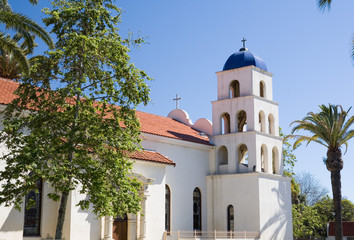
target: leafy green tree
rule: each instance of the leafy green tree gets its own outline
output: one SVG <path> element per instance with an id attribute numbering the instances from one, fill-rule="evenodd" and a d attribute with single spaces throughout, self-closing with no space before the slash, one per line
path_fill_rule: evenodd
<path id="1" fill-rule="evenodd" d="M 53 47 L 53 43 L 48 33 L 39 25 L 29 18 L 19 13 L 13 12 L 7 0 L 0 0 L 0 23 L 3 24 L 6 30 L 11 30 L 23 37 L 24 41 L 25 49 L 32 53 L 35 44 L 33 36 L 37 36 L 43 40 L 50 48 Z M 22 49 L 24 48 L 19 46 L 17 41 L 11 37 L 9 33 L 3 32 L 1 29 L 0 34 L 0 49 L 10 54 L 13 59 L 13 61 L 16 60 L 24 73 L 28 75 L 30 66 L 27 57 L 26 59 L 27 52 Z M 31 4 L 36 4 L 38 0 L 30 0 Z"/>
<path id="2" fill-rule="evenodd" d="M 328 197 L 328 196 L 323 198 L 314 205 L 313 208 L 317 211 L 320 218 L 320 226 L 316 231 L 316 235 L 322 237 L 326 237 L 327 235 L 327 226 L 328 222 L 333 221 L 335 220 L 334 215 L 334 214 L 333 200 Z M 342 216 L 343 216 L 342 220 L 345 221 L 354 221 L 354 204 L 350 201 L 346 199 L 342 199 Z"/>
<path id="3" fill-rule="evenodd" d="M 282 151 L 283 157 L 284 171 L 286 175 L 294 175 L 293 169 L 297 160 L 296 157 L 296 155 L 294 153 L 294 148 L 293 150 L 292 145 L 289 141 L 289 139 L 286 134 L 283 133 L 282 128 L 279 128 L 279 133 L 281 138 L 282 136 L 283 140 L 283 144 Z"/>
<path id="4" fill-rule="evenodd" d="M 293 204 L 292 207 L 293 230 L 293 232 L 294 239 L 311 239 L 315 235 L 316 231 L 320 226 L 320 218 L 316 210 L 310 206 L 301 203 L 299 204 Z"/>
<path id="5" fill-rule="evenodd" d="M 345 111 L 341 106 L 328 104 L 330 106 L 320 105 L 321 112 L 317 113 L 310 112 L 301 120 L 294 121 L 292 124 L 296 124 L 292 130 L 292 133 L 303 130 L 311 134 L 311 136 L 301 135 L 290 135 L 297 140 L 293 145 L 295 149 L 300 143 L 304 141 L 308 144 L 313 141 L 319 143 L 327 148 L 327 158 L 325 162 L 327 168 L 331 173 L 331 180 L 334 203 L 335 221 L 335 232 L 336 240 L 342 240 L 342 206 L 341 201 L 342 197 L 341 190 L 341 177 L 340 172 L 343 167 L 343 162 L 342 157 L 341 146 L 344 145 L 348 148 L 348 142 L 354 135 L 354 130 L 349 129 L 354 121 L 354 115 L 347 120 L 349 110 Z"/>
<path id="6" fill-rule="evenodd" d="M 299 201 L 300 188 L 299 184 L 295 181 L 294 177 L 295 173 L 294 173 L 293 169 L 297 160 L 293 150 L 288 138 L 286 134 L 283 133 L 282 128 L 279 128 L 279 131 L 280 135 L 283 139 L 283 144 L 282 148 L 283 160 L 284 168 L 283 175 L 291 178 L 291 196 L 292 202 L 293 204 L 297 204 L 301 201 Z"/>
<path id="7" fill-rule="evenodd" d="M 120 21 L 121 9 L 117 8 L 111 0 L 97 0 L 77 1 L 53 0 L 53 10 L 45 9 L 48 16 L 44 21 L 47 26 L 52 26 L 52 31 L 57 37 L 56 48 L 35 59 L 29 77 L 23 79 L 16 93 L 19 97 L 8 105 L 4 113 L 4 129 L 0 139 L 10 151 L 1 158 L 6 162 L 6 169 L 0 172 L 0 181 L 4 183 L 0 192 L 0 203 L 13 204 L 18 208 L 27 192 L 36 189 L 36 179 L 42 179 L 56 191 L 47 195 L 49 198 L 60 202 L 55 238 L 61 240 L 67 202 L 70 191 L 76 189 L 87 196 L 77 204 L 84 210 L 92 206 L 93 212 L 99 216 L 113 216 L 140 211 L 139 197 L 140 183 L 131 176 L 132 162 L 127 158 L 127 154 L 140 148 L 140 126 L 135 111 L 136 105 L 148 102 L 149 89 L 146 83 L 149 78 L 144 71 L 139 70 L 130 62 L 128 45 L 141 43 L 142 39 L 123 39 L 118 33 L 117 25 Z"/>

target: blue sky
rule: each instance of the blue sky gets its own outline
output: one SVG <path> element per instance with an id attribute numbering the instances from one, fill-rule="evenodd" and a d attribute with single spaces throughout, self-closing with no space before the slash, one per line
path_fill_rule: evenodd
<path id="1" fill-rule="evenodd" d="M 321 12 L 317 9 L 315 0 L 286 1 L 282 0 L 263 1 L 259 0 L 186 0 L 172 1 L 123 0 L 116 3 L 126 11 L 122 16 L 121 34 L 126 37 L 129 30 L 136 36 L 144 36 L 147 42 L 138 49 L 132 49 L 131 60 L 137 67 L 146 71 L 155 80 L 150 83 L 151 91 L 151 103 L 146 107 L 139 107 L 139 110 L 165 116 L 176 107 L 172 100 L 177 93 L 181 96 L 180 107 L 188 112 L 193 122 L 202 117 L 211 119 L 211 101 L 216 100 L 216 72 L 221 70 L 227 58 L 241 47 L 241 40 L 244 36 L 247 40 L 246 47 L 265 61 L 270 72 L 274 74 L 273 81 L 273 99 L 279 103 L 280 125 L 285 133 L 291 133 L 289 125 L 293 120 L 301 119 L 310 111 L 318 111 L 319 104 L 341 104 L 346 110 L 354 104 L 354 71 L 353 62 L 350 56 L 351 40 L 354 35 L 354 2 L 350 0 L 334 0 L 330 11 Z M 330 175 L 322 161 L 327 152 L 324 147 L 311 143 L 308 147 L 302 146 L 295 151 L 298 161 L 295 168 L 295 172 L 309 171 L 331 192 Z M 343 155 L 344 165 L 342 172 L 342 194 L 354 202 L 354 140 L 351 140 L 347 154 Z M 25 1 L 8 0 L 14 10 L 25 14 L 40 22 L 43 16 L 39 9 L 49 5 L 47 0 L 40 0 L 40 5 L 33 7 Z M 37 53 L 41 52 L 44 48 L 38 48 Z M 354 108 L 350 113 L 354 114 Z"/>

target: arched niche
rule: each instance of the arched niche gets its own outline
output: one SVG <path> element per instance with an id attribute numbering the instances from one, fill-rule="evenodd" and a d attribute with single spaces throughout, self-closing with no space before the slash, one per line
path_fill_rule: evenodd
<path id="1" fill-rule="evenodd" d="M 228 164 L 228 151 L 226 147 L 225 146 L 221 146 L 218 151 L 218 161 L 219 165 L 223 165 Z"/>
<path id="2" fill-rule="evenodd" d="M 233 80 L 230 84 L 230 96 L 228 97 L 233 98 L 241 97 L 240 96 L 240 86 L 239 81 L 235 80 Z"/>
<path id="3" fill-rule="evenodd" d="M 268 117 L 268 128 L 269 134 L 275 135 L 275 127 L 274 116 L 271 114 L 269 114 Z"/>

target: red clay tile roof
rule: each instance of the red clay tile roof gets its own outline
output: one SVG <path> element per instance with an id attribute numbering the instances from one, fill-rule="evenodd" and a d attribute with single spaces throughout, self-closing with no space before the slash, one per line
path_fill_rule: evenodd
<path id="1" fill-rule="evenodd" d="M 9 104 L 16 96 L 16 95 L 12 93 L 18 88 L 18 83 L 11 80 L 5 79 L 0 77 L 0 104 Z"/>
<path id="2" fill-rule="evenodd" d="M 342 222 L 343 232 L 343 236 L 350 237 L 354 237 L 354 222 Z M 329 236 L 335 236 L 335 222 L 329 222 Z"/>
<path id="3" fill-rule="evenodd" d="M 210 145 L 208 136 L 201 136 L 199 131 L 195 130 L 189 126 L 179 122 L 171 118 L 165 117 L 139 111 L 135 111 L 140 120 L 141 126 L 141 130 L 142 132 L 160 136 L 181 140 L 193 142 L 203 144 Z"/>
<path id="4" fill-rule="evenodd" d="M 138 160 L 141 160 L 155 162 L 172 165 L 175 165 L 175 163 L 171 160 L 168 158 L 157 152 L 147 150 L 143 150 L 141 151 L 137 151 L 130 154 L 130 158 Z"/>
<path id="5" fill-rule="evenodd" d="M 199 132 L 188 126 L 173 119 L 152 114 L 139 111 L 136 112 L 140 120 L 142 132 L 165 137 L 186 141 L 188 141 L 203 144 L 210 145 L 208 136 L 201 136 Z M 16 96 L 13 92 L 17 89 L 19 83 L 6 79 L 0 77 L 0 104 L 7 104 L 11 102 Z"/>

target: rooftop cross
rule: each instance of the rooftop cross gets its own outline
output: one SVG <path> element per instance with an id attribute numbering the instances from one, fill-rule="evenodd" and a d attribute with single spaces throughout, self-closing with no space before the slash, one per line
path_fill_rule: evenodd
<path id="1" fill-rule="evenodd" d="M 241 47 L 239 51 L 241 52 L 242 51 L 247 51 L 248 50 L 245 46 L 245 42 L 248 40 L 244 38 L 240 41 L 243 43 L 243 47 L 242 48 Z"/>
<path id="2" fill-rule="evenodd" d="M 176 109 L 178 109 L 179 108 L 178 103 L 178 101 L 182 99 L 182 98 L 177 95 L 179 94 L 176 94 L 176 98 L 173 99 L 173 101 L 176 101 Z"/>

